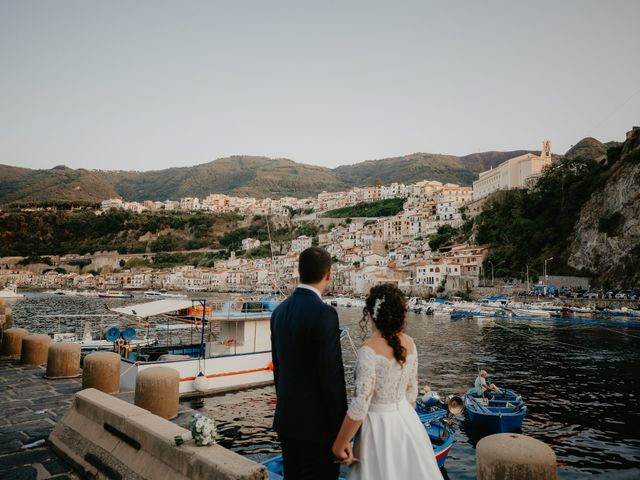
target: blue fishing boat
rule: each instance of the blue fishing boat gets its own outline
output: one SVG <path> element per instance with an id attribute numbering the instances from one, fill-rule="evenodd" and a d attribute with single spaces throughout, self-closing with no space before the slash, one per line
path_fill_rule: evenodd
<path id="1" fill-rule="evenodd" d="M 438 410 L 428 413 L 417 413 L 430 438 L 436 458 L 438 466 L 442 469 L 455 440 L 455 436 L 447 423 L 442 421 L 447 415 L 447 410 Z M 284 479 L 283 472 L 283 460 L 281 455 L 271 458 L 262 462 L 269 474 L 269 479 L 274 480 L 280 480 Z M 346 470 L 343 466 L 341 470 L 339 479 L 342 480 L 346 479 Z"/>
<path id="2" fill-rule="evenodd" d="M 511 390 L 505 390 L 501 395 L 493 394 L 486 398 L 479 397 L 473 387 L 466 392 L 464 399 L 464 405 L 469 421 L 475 426 L 492 433 L 514 432 L 520 430 L 527 410 L 526 405 L 521 396 Z"/>

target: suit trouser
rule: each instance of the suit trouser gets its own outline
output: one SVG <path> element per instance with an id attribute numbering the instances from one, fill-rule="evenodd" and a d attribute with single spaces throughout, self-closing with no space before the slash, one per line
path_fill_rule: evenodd
<path id="1" fill-rule="evenodd" d="M 280 436 L 280 441 L 282 449 L 285 480 L 335 480 L 338 478 L 340 465 L 334 462 L 334 457 L 331 451 L 331 444 L 315 443 L 304 443 L 293 441 L 288 441 Z"/>

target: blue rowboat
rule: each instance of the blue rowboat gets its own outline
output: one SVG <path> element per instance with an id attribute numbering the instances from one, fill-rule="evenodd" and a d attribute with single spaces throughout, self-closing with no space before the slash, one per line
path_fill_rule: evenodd
<path id="1" fill-rule="evenodd" d="M 430 438 L 436 458 L 438 466 L 442 468 L 455 440 L 455 437 L 449 426 L 440 420 L 446 418 L 447 410 L 439 410 L 428 413 L 418 413 L 421 422 L 425 428 Z M 278 455 L 262 462 L 268 471 L 270 480 L 284 480 L 282 455 Z M 346 480 L 346 471 L 343 467 L 340 473 L 339 480 Z"/>
<path id="2" fill-rule="evenodd" d="M 515 432 L 521 429 L 524 418 L 526 414 L 527 408 L 521 396 L 510 390 L 506 390 L 504 395 L 495 395 L 493 399 L 483 399 L 477 395 L 473 387 L 465 393 L 464 404 L 468 418 L 471 424 L 481 429 L 492 433 Z"/>

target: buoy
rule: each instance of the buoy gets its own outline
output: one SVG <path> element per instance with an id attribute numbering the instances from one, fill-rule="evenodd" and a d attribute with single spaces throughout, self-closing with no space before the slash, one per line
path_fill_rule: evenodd
<path id="1" fill-rule="evenodd" d="M 178 371 L 174 369 L 166 367 L 150 367 L 137 372 L 134 403 L 138 406 L 147 410 L 154 414 L 166 419 L 171 419 L 177 417 L 178 413 L 179 393 L 179 387 L 180 377 Z"/>
<path id="2" fill-rule="evenodd" d="M 196 391 L 203 392 L 203 393 L 207 391 L 209 382 L 207 377 L 203 374 L 201 373 L 200 372 L 194 381 L 193 386 Z"/>
<path id="3" fill-rule="evenodd" d="M 83 366 L 82 379 L 82 388 L 95 388 L 109 394 L 118 393 L 120 386 L 120 356 L 112 352 L 94 352 L 85 357 Z"/>
<path id="4" fill-rule="evenodd" d="M 49 347 L 48 354 L 46 378 L 50 379 L 73 378 L 79 376 L 80 369 L 81 349 L 80 345 L 76 343 L 71 343 L 53 342 Z"/>
<path id="5" fill-rule="evenodd" d="M 21 359 L 21 363 L 28 365 L 41 365 L 46 364 L 48 356 L 48 350 L 51 339 L 48 335 L 42 334 L 32 334 L 25 336 L 22 340 Z"/>

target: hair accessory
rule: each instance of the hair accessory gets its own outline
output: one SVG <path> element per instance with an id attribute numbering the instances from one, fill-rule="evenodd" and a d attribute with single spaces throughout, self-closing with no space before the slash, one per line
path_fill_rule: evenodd
<path id="1" fill-rule="evenodd" d="M 372 319 L 377 320 L 380 308 L 385 301 L 385 296 L 376 299 L 373 310 Z"/>

